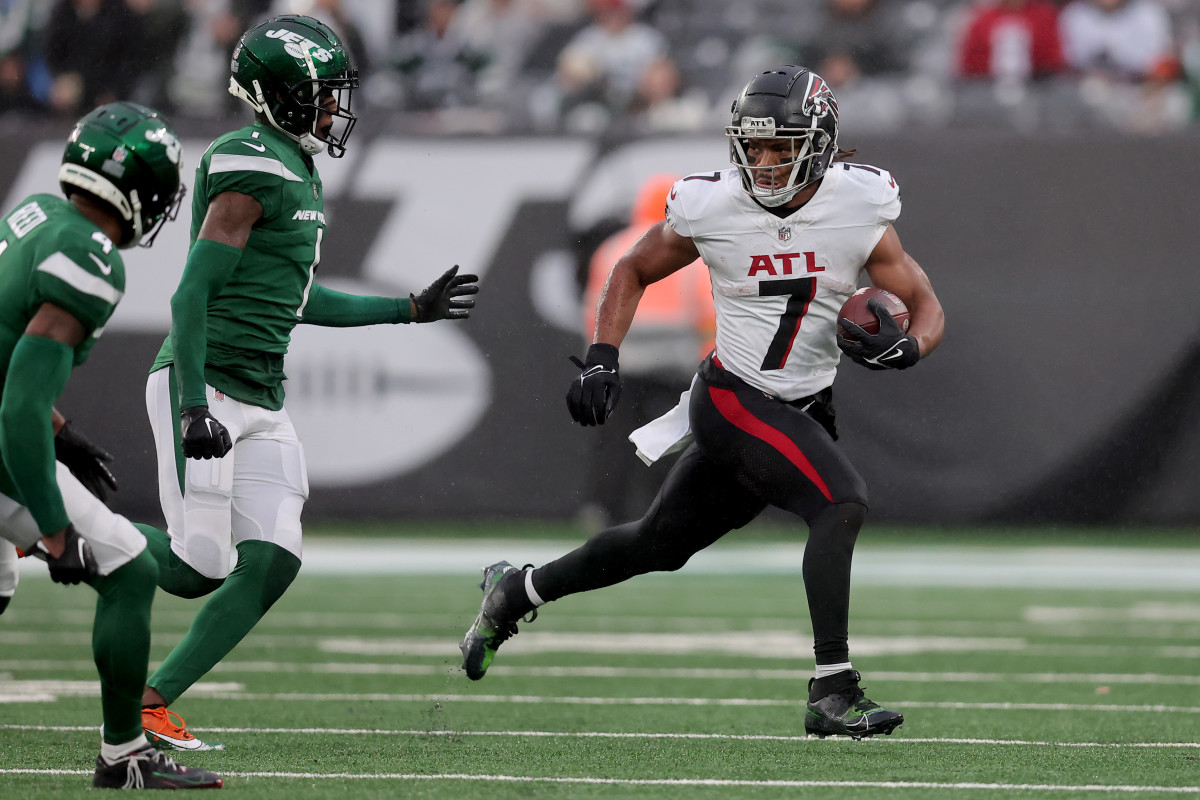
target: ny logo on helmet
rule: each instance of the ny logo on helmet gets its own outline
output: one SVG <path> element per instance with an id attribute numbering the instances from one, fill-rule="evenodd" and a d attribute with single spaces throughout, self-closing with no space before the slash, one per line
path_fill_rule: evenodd
<path id="1" fill-rule="evenodd" d="M 823 117 L 832 112 L 834 120 L 837 121 L 839 112 L 836 99 L 831 89 L 824 79 L 814 73 L 809 73 L 807 91 L 801 113 L 815 117 Z"/>
<path id="2" fill-rule="evenodd" d="M 266 32 L 267 38 L 279 39 L 285 42 L 285 52 L 298 59 L 302 60 L 306 58 L 306 54 L 310 54 L 312 58 L 323 63 L 330 61 L 334 55 L 328 50 L 320 47 L 314 42 L 292 31 L 280 29 L 271 29 Z"/>

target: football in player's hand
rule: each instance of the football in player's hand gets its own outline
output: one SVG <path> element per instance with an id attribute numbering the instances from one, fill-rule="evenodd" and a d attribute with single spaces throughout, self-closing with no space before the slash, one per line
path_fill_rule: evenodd
<path id="1" fill-rule="evenodd" d="M 843 328 L 840 323 L 841 318 L 845 318 L 856 324 L 869 334 L 876 334 L 879 330 L 879 320 L 875 312 L 868 307 L 868 300 L 876 298 L 893 317 L 902 332 L 907 332 L 910 322 L 910 314 L 904 303 L 895 295 L 885 290 L 874 287 L 864 287 L 855 292 L 842 307 L 839 313 L 838 333 L 846 338 L 853 339 L 854 335 Z"/>

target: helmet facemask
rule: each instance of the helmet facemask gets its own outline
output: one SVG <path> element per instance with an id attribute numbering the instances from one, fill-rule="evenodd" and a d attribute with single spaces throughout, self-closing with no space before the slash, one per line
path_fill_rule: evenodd
<path id="1" fill-rule="evenodd" d="M 156 196 L 151 200 L 151 208 L 147 209 L 140 199 L 136 190 L 131 192 L 131 200 L 134 210 L 134 242 L 141 247 L 151 247 L 158 234 L 166 222 L 176 219 L 187 189 L 181 184 L 171 196 L 161 199 Z"/>
<path id="2" fill-rule="evenodd" d="M 790 201 L 801 190 L 824 175 L 823 165 L 828 164 L 831 148 L 836 147 L 831 135 L 819 128 L 776 128 L 773 118 L 758 119 L 746 117 L 737 125 L 726 126 L 725 132 L 730 142 L 730 160 L 738 168 L 744 190 L 765 207 L 778 207 Z M 781 156 L 778 164 L 765 166 L 757 165 L 751 152 L 751 142 L 756 139 L 785 140 L 790 144 L 790 155 Z M 762 185 L 755 179 L 766 173 L 776 178 L 770 187 Z M 790 165 L 785 182 L 779 185 L 778 176 Z"/>
<path id="3" fill-rule="evenodd" d="M 345 144 L 357 120 L 357 116 L 350 111 L 352 92 L 358 85 L 357 70 L 350 70 L 348 75 L 340 78 L 304 80 L 291 87 L 278 90 L 274 102 L 268 102 L 264 88 L 257 79 L 252 82 L 254 88 L 253 107 L 262 113 L 273 127 L 298 142 L 304 152 L 310 156 L 320 154 L 328 145 L 330 157 L 339 158 L 345 154 Z M 230 91 L 245 100 L 250 100 L 243 88 L 231 79 Z M 333 118 L 327 133 L 319 129 L 323 115 Z"/>

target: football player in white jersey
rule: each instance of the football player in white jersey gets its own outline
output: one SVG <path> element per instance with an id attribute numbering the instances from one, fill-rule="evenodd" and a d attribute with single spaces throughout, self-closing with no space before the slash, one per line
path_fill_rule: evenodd
<path id="1" fill-rule="evenodd" d="M 838 103 L 824 79 L 806 68 L 783 64 L 750 80 L 735 102 L 727 129 L 733 168 L 682 178 L 669 193 L 666 220 L 653 228 L 614 265 L 599 305 L 593 343 L 566 399 L 571 414 L 581 425 L 603 424 L 619 398 L 618 352 L 645 287 L 701 258 L 710 270 L 717 321 L 716 350 L 703 362 L 682 406 L 631 435 L 645 460 L 684 449 L 643 519 L 601 531 L 579 548 L 544 566 L 519 570 L 504 561 L 484 570 L 482 609 L 461 644 L 468 678 L 482 678 L 500 644 L 516 633 L 516 622 L 549 600 L 614 584 L 646 572 L 678 570 L 697 552 L 773 505 L 801 516 L 810 527 L 802 568 L 815 642 L 816 675 L 810 681 L 805 727 L 810 734 L 861 737 L 892 733 L 904 717 L 865 698 L 847 650 L 851 554 L 868 506 L 865 483 L 837 445 L 831 390 L 841 352 L 870 369 L 909 369 L 938 347 L 944 328 L 943 311 L 924 271 L 905 251 L 892 224 L 900 213 L 900 190 L 888 171 L 847 161 L 854 152 L 838 149 Z M 905 333 L 877 300 L 870 303 L 880 321 L 879 333 L 844 340 L 837 333 L 838 313 L 865 271 L 872 284 L 899 296 L 911 312 L 911 325 Z"/>

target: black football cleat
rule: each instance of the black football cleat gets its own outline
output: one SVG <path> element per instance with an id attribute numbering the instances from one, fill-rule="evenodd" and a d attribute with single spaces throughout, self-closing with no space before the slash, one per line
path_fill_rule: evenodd
<path id="1" fill-rule="evenodd" d="M 147 746 L 111 763 L 101 755 L 97 759 L 93 782 L 93 788 L 130 789 L 200 789 L 221 788 L 224 782 L 218 775 L 207 770 L 180 765 L 151 745 Z"/>
<path id="2" fill-rule="evenodd" d="M 516 624 L 520 616 L 511 612 L 505 599 L 504 593 L 498 590 L 499 585 L 506 576 L 519 571 L 508 562 L 501 561 L 486 568 L 480 587 L 484 593 L 479 613 L 459 646 L 463 654 L 463 665 L 467 675 L 472 680 L 479 680 L 483 678 L 501 644 L 519 631 Z M 535 608 L 526 621 L 531 622 L 536 618 L 537 612 Z"/>
<path id="3" fill-rule="evenodd" d="M 805 733 L 823 738 L 832 735 L 842 735 L 857 739 L 869 738 L 878 734 L 889 735 L 904 722 L 903 715 L 883 708 L 865 697 L 863 689 L 859 687 L 860 673 L 854 670 L 848 670 L 820 679 L 810 679 L 809 686 L 810 695 L 805 718 Z"/>

